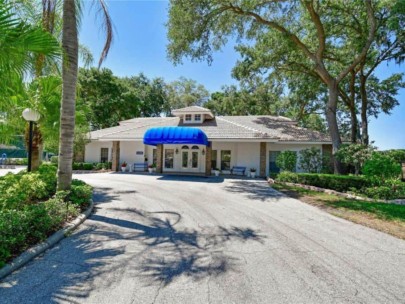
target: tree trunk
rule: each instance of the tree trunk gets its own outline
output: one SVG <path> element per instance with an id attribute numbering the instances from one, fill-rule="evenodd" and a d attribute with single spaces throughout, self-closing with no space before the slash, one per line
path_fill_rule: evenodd
<path id="1" fill-rule="evenodd" d="M 357 117 L 356 110 L 355 108 L 351 106 L 350 108 L 351 128 L 351 142 L 353 143 L 357 143 L 358 125 L 358 121 Z"/>
<path id="2" fill-rule="evenodd" d="M 350 104 L 349 108 L 351 117 L 351 142 L 353 143 L 357 143 L 358 123 L 357 115 L 356 111 L 356 107 L 355 96 L 356 98 L 355 85 L 356 75 L 355 71 L 351 71 L 350 84 Z"/>
<path id="3" fill-rule="evenodd" d="M 342 174 L 343 170 L 341 162 L 337 160 L 334 156 L 337 151 L 341 145 L 341 138 L 339 132 L 336 114 L 337 109 L 338 93 L 338 85 L 335 80 L 331 80 L 328 86 L 328 95 L 329 93 L 326 112 L 326 116 L 328 124 L 329 133 L 332 141 L 332 152 L 334 163 L 334 170 L 335 174 Z"/>
<path id="4" fill-rule="evenodd" d="M 33 124 L 33 132 L 31 156 L 32 156 L 31 161 L 31 171 L 36 171 L 39 167 L 41 159 L 40 156 L 40 149 L 42 145 L 43 141 L 42 139 L 42 135 L 37 124 Z M 29 123 L 28 123 L 26 128 L 25 129 L 25 143 L 27 151 L 29 151 L 29 138 L 30 134 L 29 127 Z"/>
<path id="5" fill-rule="evenodd" d="M 361 125 L 362 133 L 361 137 L 362 139 L 362 143 L 366 145 L 369 145 L 368 124 L 368 117 L 367 113 L 368 107 L 368 101 L 366 87 L 366 77 L 361 72 L 360 77 L 360 85 L 361 105 Z"/>
<path id="6" fill-rule="evenodd" d="M 57 190 L 69 190 L 71 186 L 72 174 L 73 150 L 75 122 L 75 112 L 76 90 L 78 67 L 78 39 L 76 13 L 75 1 L 71 0 L 65 0 L 63 4 L 63 23 L 62 46 L 64 53 L 64 59 L 62 70 L 62 97 L 60 123 L 59 154 L 58 167 L 58 179 Z"/>

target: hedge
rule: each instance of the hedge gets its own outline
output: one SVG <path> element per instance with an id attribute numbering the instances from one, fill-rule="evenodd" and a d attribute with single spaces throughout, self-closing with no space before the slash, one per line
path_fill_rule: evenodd
<path id="1" fill-rule="evenodd" d="M 103 163 L 88 163 L 84 162 L 82 163 L 78 163 L 74 162 L 72 167 L 74 171 L 75 170 L 105 170 L 110 169 L 112 168 L 112 164 L 111 162 Z"/>
<path id="2" fill-rule="evenodd" d="M 388 200 L 405 198 L 405 183 L 398 180 L 387 180 L 383 183 L 374 179 L 370 179 L 364 176 L 339 175 L 307 173 L 295 173 L 284 171 L 277 175 L 276 180 L 280 182 L 288 182 L 309 185 L 341 192 L 353 192 L 374 199 L 383 199 Z"/>
<path id="3" fill-rule="evenodd" d="M 371 180 L 364 177 L 359 176 L 343 175 L 323 174 L 309 173 L 300 173 L 282 172 L 277 176 L 277 180 L 283 182 L 289 182 L 315 186 L 317 187 L 334 190 L 341 192 L 345 192 L 350 191 L 357 189 L 357 190 L 374 186 Z"/>

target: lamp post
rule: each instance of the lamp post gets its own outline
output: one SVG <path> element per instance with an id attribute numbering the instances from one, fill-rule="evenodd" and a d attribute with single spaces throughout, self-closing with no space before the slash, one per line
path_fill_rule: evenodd
<path id="1" fill-rule="evenodd" d="M 23 118 L 27 121 L 29 122 L 29 133 L 28 162 L 28 167 L 27 171 L 31 173 L 32 161 L 32 153 L 33 133 L 33 124 L 37 122 L 40 118 L 40 114 L 36 111 L 32 109 L 26 108 L 22 113 Z"/>

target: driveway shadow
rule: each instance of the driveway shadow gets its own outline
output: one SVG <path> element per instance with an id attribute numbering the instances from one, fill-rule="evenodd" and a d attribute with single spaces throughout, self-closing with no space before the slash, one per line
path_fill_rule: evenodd
<path id="1" fill-rule="evenodd" d="M 0 284 L 0 294 L 6 303 L 51 303 L 85 301 L 94 288 L 101 289 L 113 288 L 123 280 L 130 278 L 138 278 L 140 282 L 146 286 L 167 286 L 180 277 L 188 277 L 196 281 L 211 276 L 219 276 L 230 271 L 235 271 L 239 262 L 238 258 L 232 257 L 225 252 L 227 244 L 238 242 L 243 245 L 252 242 L 262 243 L 265 237 L 250 227 L 225 227 L 219 226 L 191 229 L 184 226 L 180 213 L 170 211 L 148 212 L 134 208 L 121 209 L 109 207 L 108 211 L 114 211 L 114 217 L 94 213 L 86 223 L 85 228 L 64 240 L 56 247 L 47 252 L 43 257 L 32 262 L 24 269 L 10 276 Z M 112 198 L 100 195 L 104 203 Z"/>
<path id="2" fill-rule="evenodd" d="M 165 181 L 182 181 L 187 182 L 208 183 L 223 183 L 224 181 L 224 177 L 218 176 L 219 177 L 213 176 L 196 176 L 188 175 L 190 176 L 184 175 L 180 175 L 172 174 L 174 175 L 169 174 L 171 175 L 163 175 L 158 178 L 158 180 Z"/>
<path id="3" fill-rule="evenodd" d="M 229 182 L 230 184 L 224 187 L 225 190 L 231 192 L 240 194 L 252 199 L 264 201 L 270 198 L 280 198 L 285 197 L 285 195 L 273 189 L 264 181 L 263 182 L 244 180 L 237 180 Z"/>
<path id="4" fill-rule="evenodd" d="M 95 215 L 91 219 L 110 225 L 114 225 L 125 229 L 126 239 L 139 242 L 143 248 L 143 253 L 134 267 L 135 276 L 141 276 L 146 285 L 156 284 L 166 286 L 180 276 L 186 276 L 198 280 L 210 276 L 218 276 L 234 269 L 238 261 L 222 251 L 228 242 L 248 242 L 253 241 L 263 243 L 264 236 L 251 228 L 233 227 L 227 228 L 220 226 L 198 230 L 176 227 L 181 224 L 181 214 L 174 212 L 147 212 L 132 208 L 130 209 L 111 209 L 117 212 L 131 213 L 131 220 L 127 220 Z M 108 237 L 118 239 L 123 238 L 123 233 L 111 233 Z"/>

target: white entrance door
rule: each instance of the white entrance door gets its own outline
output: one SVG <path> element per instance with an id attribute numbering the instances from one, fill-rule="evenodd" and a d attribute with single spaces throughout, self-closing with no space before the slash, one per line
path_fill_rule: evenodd
<path id="1" fill-rule="evenodd" d="M 200 153 L 198 146 L 191 146 L 193 147 L 187 146 L 183 146 L 181 150 L 181 167 L 182 171 L 195 172 L 199 171 L 199 161 L 200 157 L 199 153 Z"/>

